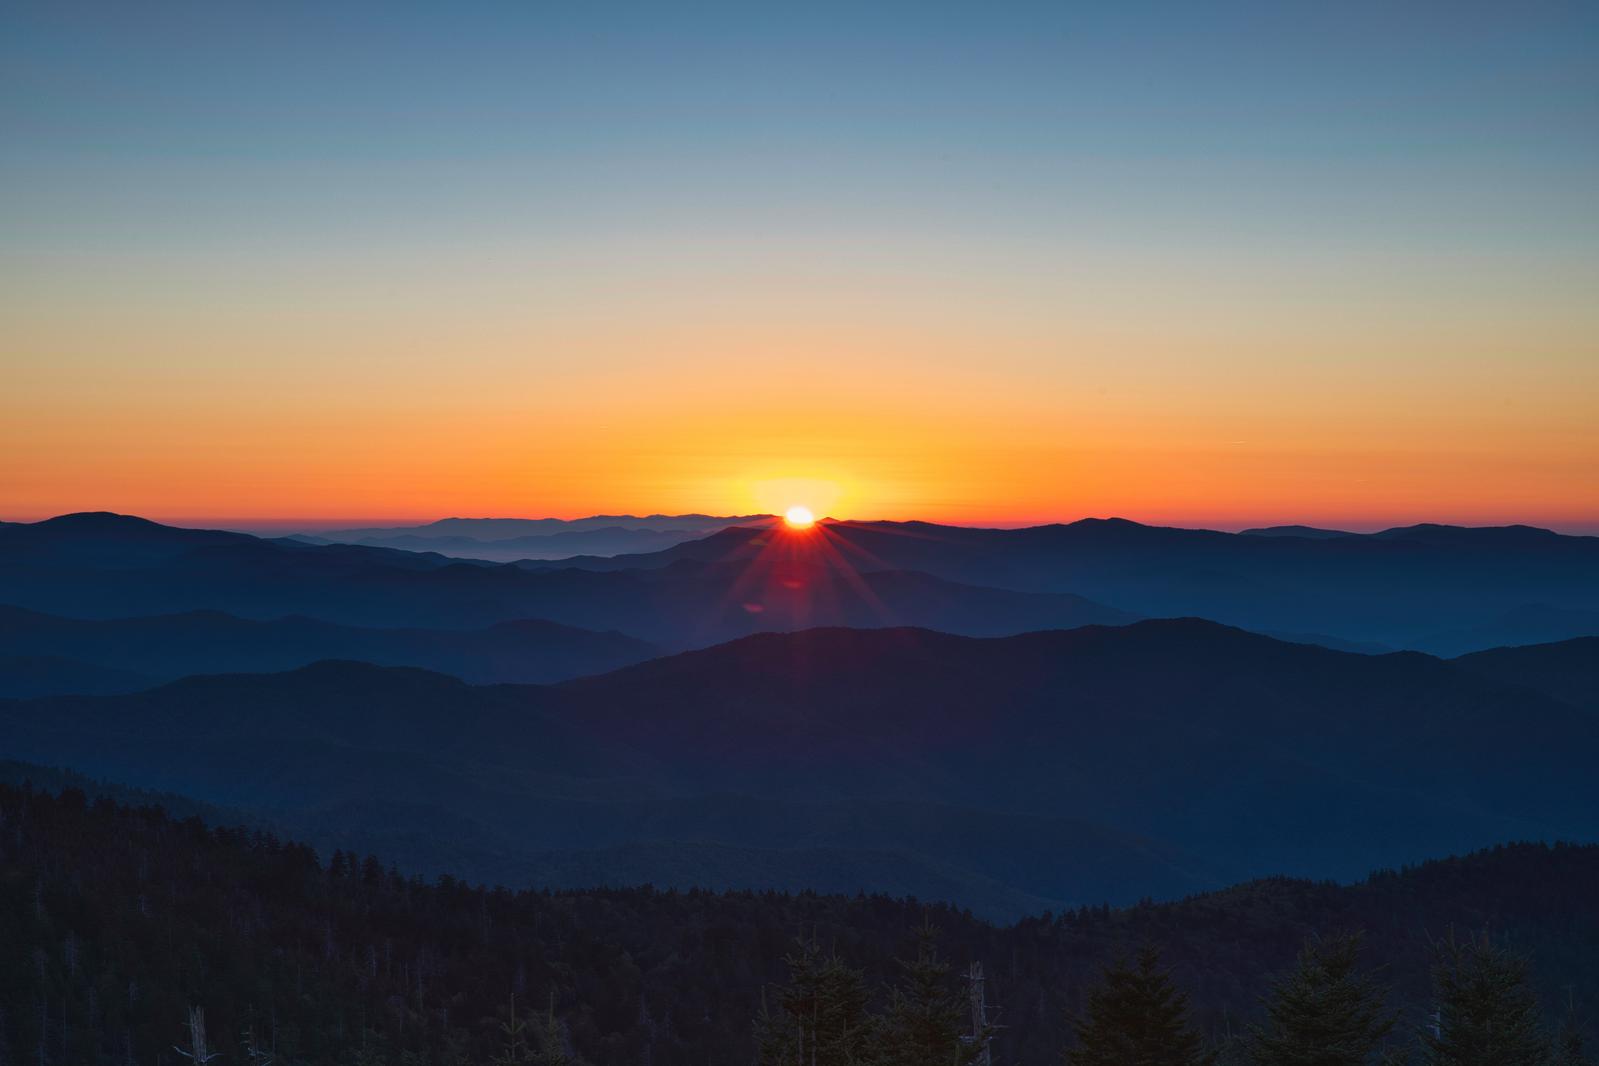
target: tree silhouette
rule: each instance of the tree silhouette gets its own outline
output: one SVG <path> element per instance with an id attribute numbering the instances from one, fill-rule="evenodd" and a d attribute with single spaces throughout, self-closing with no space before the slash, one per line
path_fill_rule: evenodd
<path id="1" fill-rule="evenodd" d="M 1362 937 L 1355 934 L 1343 934 L 1305 943 L 1294 971 L 1277 983 L 1267 1000 L 1266 1024 L 1251 1027 L 1251 1059 L 1259 1066 L 1365 1066 L 1395 1024 L 1397 1016 L 1383 1009 L 1383 991 L 1357 967 Z"/>
<path id="2" fill-rule="evenodd" d="M 764 1005 L 756 1024 L 759 1061 L 762 1066 L 864 1066 L 875 1061 L 878 1020 L 868 1011 L 868 991 L 862 974 L 831 954 L 824 957 L 814 939 L 799 941 L 798 949 L 784 958 L 789 970 L 789 984 L 778 991 L 775 1012 Z"/>
<path id="3" fill-rule="evenodd" d="M 517 1014 L 515 994 L 510 995 L 508 1019 L 499 1025 L 504 1041 L 503 1045 L 490 1060 L 491 1066 L 525 1066 L 535 1061 L 533 1050 L 528 1042 L 528 1027 Z"/>
<path id="4" fill-rule="evenodd" d="M 1436 1012 L 1434 1024 L 1424 1037 L 1427 1066 L 1546 1066 L 1551 1060 L 1550 1045 L 1540 1026 L 1537 1002 L 1526 982 L 1526 966 L 1523 960 L 1495 944 L 1485 934 L 1463 944 L 1452 937 L 1438 945 L 1434 974 Z"/>
<path id="5" fill-rule="evenodd" d="M 1069 1066 L 1210 1066 L 1215 1056 L 1203 1050 L 1201 1039 L 1188 1025 L 1187 996 L 1174 987 L 1167 973 L 1160 969 L 1158 951 L 1146 945 L 1132 964 L 1120 963 L 1106 968 L 1100 985 L 1090 992 L 1085 1016 L 1074 1023 L 1078 1045 L 1065 1055 Z"/>
<path id="6" fill-rule="evenodd" d="M 881 1059 L 890 1066 L 965 1066 L 979 1057 L 991 1033 L 967 1034 L 968 1020 L 965 999 L 950 985 L 951 966 L 939 957 L 937 945 L 937 930 L 925 922 L 917 934 L 916 956 L 899 960 L 903 975 L 891 994 L 889 1007 L 881 1028 Z"/>

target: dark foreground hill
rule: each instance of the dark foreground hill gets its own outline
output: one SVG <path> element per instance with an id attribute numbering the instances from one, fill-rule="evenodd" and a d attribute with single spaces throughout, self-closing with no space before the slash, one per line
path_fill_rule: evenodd
<path id="1" fill-rule="evenodd" d="M 1278 641 L 1192 619 L 981 640 L 915 630 L 825 630 L 763 635 L 556 686 L 473 686 L 422 671 L 330 662 L 283 674 L 196 677 L 137 695 L 0 702 L 0 754 L 262 813 L 301 836 L 385 852 L 409 868 L 521 883 L 653 882 L 734 887 L 884 888 L 957 899 L 990 915 L 1016 915 L 1054 904 L 1165 898 L 1271 872 L 1334 878 L 1508 839 L 1599 839 L 1599 715 L 1414 652 L 1373 657 Z"/>
<path id="2" fill-rule="evenodd" d="M 559 893 L 486 891 L 447 877 L 431 884 L 398 876 L 377 859 L 336 855 L 320 864 L 311 849 L 254 833 L 170 821 L 161 811 L 0 787 L 0 937 L 11 963 L 0 967 L 0 1053 L 8 1063 L 172 1062 L 187 1009 L 202 1006 L 213 1045 L 238 1062 L 245 1032 L 276 1051 L 279 1066 L 345 1066 L 350 1063 L 486 1063 L 501 1045 L 505 1004 L 554 1010 L 564 1043 L 595 1066 L 742 1064 L 752 1061 L 752 1020 L 799 934 L 812 937 L 875 981 L 893 979 L 924 922 L 941 930 L 941 950 L 957 965 L 986 964 L 989 1000 L 1003 1007 L 994 1061 L 1044 1064 L 1059 1061 L 1067 1012 L 1078 1011 L 1102 964 L 1147 943 L 1157 946 L 1193 1001 L 1198 1029 L 1218 1043 L 1259 1016 L 1259 998 L 1306 937 L 1359 928 L 1408 1038 L 1427 1018 L 1429 945 L 1442 934 L 1485 929 L 1526 956 L 1547 1017 L 1593 1020 L 1599 1007 L 1599 915 L 1591 893 L 1599 878 L 1599 847 L 1520 845 L 1386 873 L 1347 887 L 1281 879 L 1259 881 L 1174 904 L 1072 911 L 997 928 L 948 907 L 882 897 L 656 891 L 645 888 Z"/>
<path id="3" fill-rule="evenodd" d="M 754 632 L 831 625 L 874 626 L 917 625 L 973 635 L 1001 635 L 1037 629 L 1132 621 L 1135 616 L 1069 593 L 1038 593 L 978 587 L 917 573 L 881 570 L 866 574 L 838 570 L 809 552 L 789 551 L 768 555 L 756 566 L 688 565 L 615 573 L 570 568 L 542 571 L 379 548 L 261 539 L 235 533 L 174 529 L 123 515 L 83 514 L 0 528 L 0 602 L 51 614 L 97 619 L 214 610 L 256 620 L 303 616 L 360 627 L 481 628 L 508 621 L 540 619 L 590 630 L 620 632 L 674 649 L 704 646 Z"/>
<path id="4" fill-rule="evenodd" d="M 656 647 L 616 632 L 596 632 L 539 620 L 505 622 L 477 630 L 397 629 L 343 626 L 298 616 L 257 622 L 210 610 L 152 617 L 93 620 L 69 619 L 0 605 L 0 644 L 9 658 L 0 658 L 0 696 L 132 691 L 193 674 L 282 671 L 330 658 L 358 660 L 381 665 L 414 666 L 457 676 L 475 683 L 544 683 L 608 671 L 658 655 Z M 39 665 L 40 658 L 58 665 L 51 671 Z"/>

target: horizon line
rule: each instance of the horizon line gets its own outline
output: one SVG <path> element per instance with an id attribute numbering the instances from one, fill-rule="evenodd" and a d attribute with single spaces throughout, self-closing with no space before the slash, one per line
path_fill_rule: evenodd
<path id="1" fill-rule="evenodd" d="M 865 517 L 822 515 L 817 521 L 918 523 L 976 529 L 1024 529 L 1094 520 L 1122 520 L 1145 526 L 1236 533 L 1251 529 L 1302 527 L 1357 534 L 1367 534 L 1422 525 L 1482 528 L 1530 527 L 1568 536 L 1599 536 L 1599 516 L 1550 520 L 1532 518 L 1454 519 L 1438 517 L 1406 517 L 1344 519 L 1317 518 L 1226 520 L 1171 516 L 1137 518 L 1124 514 L 1080 514 L 1075 517 L 1047 516 L 973 521 L 911 517 Z M 611 511 L 569 515 L 445 515 L 430 517 L 335 518 L 150 514 L 104 508 L 89 508 L 23 517 L 0 516 L 0 523 L 31 524 L 74 514 L 101 513 L 120 514 L 178 528 L 284 534 L 386 528 L 416 528 L 448 520 L 481 521 L 490 520 L 575 522 L 595 518 L 670 518 L 692 516 L 732 519 L 777 518 L 771 514 L 720 515 L 711 510 L 677 512 L 643 511 Z"/>

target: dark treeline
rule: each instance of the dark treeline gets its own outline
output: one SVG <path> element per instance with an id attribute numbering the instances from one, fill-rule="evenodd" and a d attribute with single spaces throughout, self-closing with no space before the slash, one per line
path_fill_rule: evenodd
<path id="1" fill-rule="evenodd" d="M 280 1064 L 586 1062 L 594 1065 L 783 1062 L 801 1034 L 794 992 L 827 968 L 865 1024 L 920 1033 L 936 1045 L 969 1018 L 959 977 L 973 961 L 984 964 L 994 1017 L 993 1063 L 1055 1064 L 1075 1043 L 1080 1063 L 1096 1016 L 1137 1018 L 1142 1000 L 1115 997 L 1119 987 L 1177 1004 L 1176 1024 L 1202 1051 L 1245 1062 L 1253 1027 L 1274 1025 L 1267 997 L 1305 979 L 1304 996 L 1319 996 L 1304 946 L 1345 944 L 1339 933 L 1364 930 L 1357 979 L 1369 981 L 1381 1044 L 1418 1049 L 1426 1042 L 1452 971 L 1462 983 L 1461 1003 L 1483 992 L 1472 960 L 1497 957 L 1526 975 L 1508 983 L 1521 1026 L 1551 1045 L 1579 1034 L 1599 996 L 1599 847 L 1520 845 L 1380 875 L 1353 887 L 1271 879 L 1174 904 L 1081 909 L 997 928 L 950 907 L 879 897 L 619 890 L 520 892 L 404 877 L 374 858 L 336 854 L 323 864 L 309 848 L 250 830 L 213 829 L 154 810 L 0 785 L 0 1064 L 177 1064 L 192 1047 L 191 1009 L 202 1008 L 211 1051 L 225 1062 L 249 1062 L 254 1047 Z"/>

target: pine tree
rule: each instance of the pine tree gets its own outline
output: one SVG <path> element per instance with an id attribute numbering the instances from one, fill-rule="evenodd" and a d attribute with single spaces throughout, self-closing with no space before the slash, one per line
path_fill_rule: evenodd
<path id="1" fill-rule="evenodd" d="M 966 1011 L 962 997 L 950 987 L 951 967 L 938 956 L 936 930 L 926 924 L 918 933 L 916 957 L 898 960 L 903 972 L 900 983 L 894 988 L 881 1033 L 881 1060 L 889 1066 L 966 1066 L 978 1058 L 989 1033 L 976 1034 L 977 1040 L 968 1040 Z"/>
<path id="2" fill-rule="evenodd" d="M 1573 1012 L 1569 1011 L 1557 1039 L 1553 1060 L 1555 1066 L 1594 1066 L 1594 1060 L 1586 1053 L 1586 1046 L 1581 1029 Z"/>
<path id="3" fill-rule="evenodd" d="M 1251 1059 L 1258 1066 L 1363 1066 L 1370 1061 L 1397 1018 L 1383 1008 L 1383 991 L 1367 976 L 1357 970 L 1361 940 L 1358 935 L 1343 935 L 1304 945 L 1295 970 L 1275 986 L 1267 1002 L 1267 1023 L 1251 1028 Z"/>
<path id="4" fill-rule="evenodd" d="M 534 1030 L 535 1037 L 538 1048 L 531 1061 L 543 1066 L 569 1066 L 573 1061 L 567 1050 L 565 1030 L 555 1013 L 554 1005 L 555 995 L 552 989 L 547 1011 L 543 1017 L 536 1020 Z"/>
<path id="5" fill-rule="evenodd" d="M 834 956 L 824 957 L 814 940 L 799 942 L 798 951 L 784 958 L 790 972 L 789 984 L 778 991 L 775 1011 L 765 1002 L 755 1025 L 760 1066 L 870 1066 L 876 1062 L 878 1020 L 867 1010 L 868 993 L 863 976 Z"/>
<path id="6" fill-rule="evenodd" d="M 1427 1066 L 1549 1066 L 1552 1060 L 1549 1044 L 1540 1026 L 1537 1003 L 1526 982 L 1526 967 L 1523 961 L 1484 937 L 1462 944 L 1451 938 L 1439 946 L 1433 975 L 1438 1008 L 1433 1027 L 1423 1035 Z"/>
<path id="7" fill-rule="evenodd" d="M 528 1043 L 528 1027 L 517 1014 L 514 992 L 510 998 L 508 1020 L 501 1023 L 500 1028 L 505 1044 L 490 1060 L 491 1066 L 525 1066 L 535 1061 L 532 1049 Z"/>
<path id="8" fill-rule="evenodd" d="M 1100 986 L 1089 992 L 1086 1016 L 1074 1022 L 1078 1045 L 1065 1055 L 1069 1066 L 1210 1066 L 1215 1056 L 1204 1051 L 1199 1037 L 1188 1025 L 1187 996 L 1175 988 L 1168 975 L 1159 968 L 1159 956 L 1153 947 L 1144 947 L 1134 964 L 1120 963 L 1106 969 Z"/>

